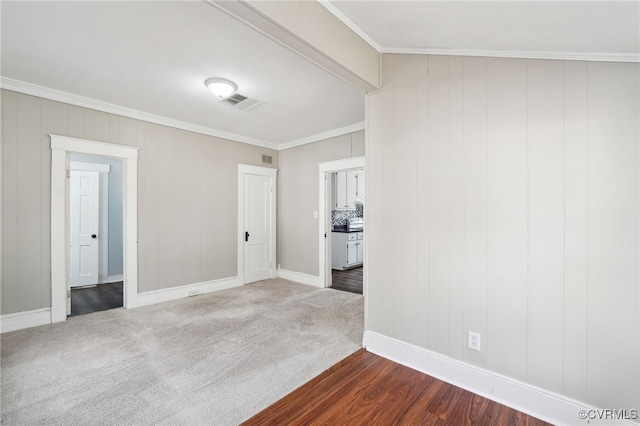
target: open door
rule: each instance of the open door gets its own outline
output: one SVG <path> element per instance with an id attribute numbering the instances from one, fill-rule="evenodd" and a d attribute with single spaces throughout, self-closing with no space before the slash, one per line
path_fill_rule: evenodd
<path id="1" fill-rule="evenodd" d="M 97 284 L 98 280 L 99 250 L 98 240 L 99 218 L 99 173 L 94 171 L 84 171 L 70 170 L 70 268 L 69 279 L 70 287 L 74 287 Z"/>
<path id="2" fill-rule="evenodd" d="M 325 250 L 324 257 L 326 260 L 324 263 L 324 274 L 325 278 L 323 287 L 332 287 L 332 271 L 330 259 L 332 258 L 332 238 L 331 215 L 332 203 L 331 201 L 334 197 L 333 191 L 335 189 L 333 184 L 332 177 L 333 173 L 325 172 L 325 201 L 324 208 L 325 212 L 324 219 L 324 249 Z"/>

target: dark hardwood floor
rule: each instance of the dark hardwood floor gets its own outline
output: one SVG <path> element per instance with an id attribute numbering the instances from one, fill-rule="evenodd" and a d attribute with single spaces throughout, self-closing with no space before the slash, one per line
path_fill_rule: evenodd
<path id="1" fill-rule="evenodd" d="M 263 425 L 268 424 L 291 425 L 457 425 L 547 425 L 547 423 L 477 395 L 368 352 L 362 349 L 342 361 L 243 423 L 243 425 Z"/>
<path id="2" fill-rule="evenodd" d="M 71 316 L 79 315 L 121 307 L 123 306 L 123 282 L 116 282 L 107 284 L 99 284 L 95 287 L 75 288 L 71 289 Z"/>
<path id="3" fill-rule="evenodd" d="M 337 270 L 332 270 L 332 284 L 331 288 L 338 290 L 346 291 L 359 294 L 363 294 L 363 267 L 356 267 L 358 268 L 348 269 L 343 271 Z"/>

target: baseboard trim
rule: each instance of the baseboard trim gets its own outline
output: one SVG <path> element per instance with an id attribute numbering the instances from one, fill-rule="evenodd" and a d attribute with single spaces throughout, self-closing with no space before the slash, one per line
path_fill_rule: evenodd
<path id="1" fill-rule="evenodd" d="M 242 283 L 239 277 L 231 277 L 222 279 L 192 284 L 138 294 L 138 306 L 144 306 L 179 299 L 241 286 Z M 0 316 L 0 333 L 4 333 L 37 326 L 51 324 L 51 307 L 3 315 Z M 121 279 L 113 282 L 121 281 Z"/>
<path id="2" fill-rule="evenodd" d="M 4 333 L 42 325 L 51 324 L 51 308 L 43 308 L 10 314 L 0 316 L 0 333 Z"/>
<path id="3" fill-rule="evenodd" d="M 122 281 L 124 280 L 124 275 L 122 274 L 118 274 L 120 275 L 111 275 L 107 277 L 107 282 L 110 283 Z"/>
<path id="4" fill-rule="evenodd" d="M 322 287 L 319 282 L 319 277 L 317 276 L 307 274 L 288 270 L 284 269 L 277 269 L 277 277 L 293 281 L 300 283 L 317 287 Z"/>
<path id="5" fill-rule="evenodd" d="M 372 331 L 365 331 L 363 340 L 364 346 L 370 352 L 429 375 L 499 403 L 553 424 L 564 425 L 639 425 L 631 421 L 598 418 L 606 416 L 593 412 L 587 412 L 597 418 L 579 419 L 578 414 L 579 410 L 597 410 L 593 407 L 559 394 L 536 387 L 508 377 L 437 353 Z"/>
<path id="6" fill-rule="evenodd" d="M 138 294 L 138 307 L 194 296 L 209 293 L 241 286 L 242 283 L 239 277 L 231 277 L 222 279 L 192 284 L 153 291 Z"/>

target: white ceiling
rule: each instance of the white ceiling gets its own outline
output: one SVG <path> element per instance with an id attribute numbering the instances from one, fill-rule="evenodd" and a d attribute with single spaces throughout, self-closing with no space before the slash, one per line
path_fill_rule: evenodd
<path id="1" fill-rule="evenodd" d="M 464 51 L 477 50 L 487 54 L 499 56 L 501 52 L 524 56 L 528 53 L 545 52 L 567 57 L 582 56 L 593 59 L 595 53 L 635 56 L 636 62 L 640 51 L 640 1 L 577 1 L 573 0 L 553 1 L 454 1 L 352 1 L 332 0 L 324 2 L 329 10 L 337 11 L 336 15 L 355 24 L 354 29 L 368 39 L 373 46 L 384 52 L 403 51 L 412 49 Z"/>
<path id="2" fill-rule="evenodd" d="M 105 110 L 150 120 L 258 145 L 281 148 L 316 139 L 320 135 L 360 128 L 364 118 L 364 95 L 358 90 L 261 34 L 202 1 L 156 2 L 98 1 L 42 2 L 2 0 L 1 5 L 1 73 L 4 87 L 27 87 L 26 92 L 50 94 L 83 106 L 101 103 Z M 583 58 L 587 59 L 628 58 L 637 62 L 640 55 L 640 1 L 443 1 L 364 1 L 319 0 L 330 10 L 382 52 L 458 53 L 503 56 Z M 219 104 L 203 84 L 209 77 L 224 77 L 237 82 L 239 93 L 265 103 L 245 113 Z"/>
<path id="3" fill-rule="evenodd" d="M 5 83 L 12 79 L 179 121 L 197 130 L 229 136 L 233 139 L 272 147 L 364 122 L 364 95 L 358 90 L 261 34 L 204 2 L 134 2 L 112 1 L 50 2 L 2 1 L 1 73 Z M 265 103 L 244 113 L 219 103 L 203 84 L 208 77 L 222 77 L 230 79 L 238 85 L 238 93 Z"/>

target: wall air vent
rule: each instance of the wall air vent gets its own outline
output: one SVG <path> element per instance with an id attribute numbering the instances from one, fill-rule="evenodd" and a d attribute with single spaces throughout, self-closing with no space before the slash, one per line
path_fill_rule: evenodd
<path id="1" fill-rule="evenodd" d="M 236 93 L 231 96 L 220 101 L 219 103 L 223 104 L 242 111 L 246 111 L 255 107 L 263 103 L 257 100 L 251 99 L 238 93 Z"/>
<path id="2" fill-rule="evenodd" d="M 273 160 L 272 162 L 273 159 L 271 155 L 267 155 L 263 154 L 261 156 L 261 162 L 264 164 L 272 164 Z"/>

